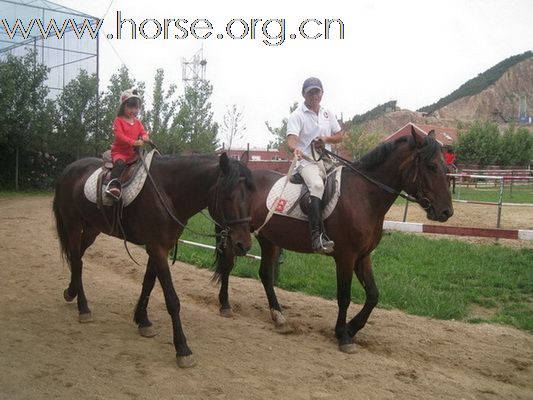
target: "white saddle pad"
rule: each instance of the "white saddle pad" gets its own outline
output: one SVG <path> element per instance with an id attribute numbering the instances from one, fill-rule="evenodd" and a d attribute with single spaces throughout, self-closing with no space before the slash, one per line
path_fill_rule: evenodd
<path id="1" fill-rule="evenodd" d="M 302 188 L 302 184 L 294 184 L 289 181 L 283 190 L 287 177 L 282 177 L 273 185 L 267 197 L 266 205 L 269 210 L 274 206 L 274 214 L 282 215 L 302 220 L 308 220 L 308 217 L 302 211 L 299 204 L 299 199 Z M 337 167 L 334 172 L 336 172 L 336 183 L 335 192 L 330 201 L 326 206 L 322 213 L 322 217 L 324 220 L 330 216 L 337 204 L 340 196 L 341 178 L 341 173 L 342 167 Z"/>
<path id="2" fill-rule="evenodd" d="M 124 206 L 128 206 L 137 196 L 140 192 L 145 182 L 147 175 L 145 168 L 141 165 L 136 175 L 127 186 L 123 186 L 122 191 L 122 201 Z M 102 168 L 98 168 L 87 180 L 84 187 L 84 192 L 87 199 L 96 204 L 97 202 L 97 180 Z M 102 189 L 103 197 L 103 204 L 106 206 L 112 205 L 113 201 L 109 196 L 105 194 L 105 186 L 104 184 Z M 148 170 L 150 167 L 153 155 L 155 151 L 154 149 L 145 155 L 145 162 Z"/>

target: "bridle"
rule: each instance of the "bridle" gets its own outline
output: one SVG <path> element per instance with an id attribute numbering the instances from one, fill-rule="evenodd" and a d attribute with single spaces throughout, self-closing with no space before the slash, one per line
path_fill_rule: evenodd
<path id="1" fill-rule="evenodd" d="M 221 223 L 214 219 L 210 219 L 217 227 L 217 231 L 218 243 L 217 250 L 221 251 L 221 249 L 225 248 L 227 245 L 228 238 L 230 238 L 229 234 L 232 226 L 251 222 L 251 216 L 241 217 L 242 218 L 227 219 L 223 209 L 219 200 L 220 194 L 220 188 L 221 174 L 218 175 L 216 186 L 214 200 L 214 215 L 221 215 Z M 241 176 L 238 180 L 239 183 L 243 182 L 247 179 Z M 242 201 L 241 206 L 244 206 L 244 201 Z"/>
<path id="2" fill-rule="evenodd" d="M 204 237 L 208 237 L 220 239 L 222 241 L 226 242 L 232 225 L 243 223 L 250 221 L 251 217 L 240 218 L 238 219 L 226 220 L 225 216 L 222 209 L 222 213 L 223 225 L 212 219 L 212 222 L 220 228 L 220 232 L 213 234 L 207 234 L 199 232 L 189 228 L 176 217 L 164 199 L 145 162 L 144 154 L 141 154 L 141 159 L 144 167 L 147 173 L 147 175 L 155 191 L 160 202 L 172 220 L 185 230 L 187 230 L 192 233 Z M 221 177 L 220 172 L 219 174 L 216 185 L 214 209 L 217 210 L 219 207 L 218 196 Z M 239 177 L 239 181 L 246 179 L 243 177 Z"/>
<path id="3" fill-rule="evenodd" d="M 350 161 L 324 148 L 322 148 L 316 152 L 322 152 L 336 159 L 346 167 L 380 188 L 386 192 L 403 198 L 410 202 L 414 202 L 420 205 L 425 211 L 432 207 L 430 200 L 423 194 L 421 178 L 417 179 L 420 168 L 420 150 L 417 149 L 413 160 L 415 171 L 413 179 L 414 184 L 416 180 L 416 192 L 414 196 L 408 193 L 403 193 L 394 189 L 387 185 L 372 178 L 360 170 L 354 167 Z M 321 156 L 322 159 L 323 154 Z"/>

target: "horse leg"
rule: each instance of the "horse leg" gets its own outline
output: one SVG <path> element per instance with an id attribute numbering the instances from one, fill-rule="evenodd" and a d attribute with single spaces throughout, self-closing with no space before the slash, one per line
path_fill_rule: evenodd
<path id="1" fill-rule="evenodd" d="M 99 232 L 89 228 L 83 229 L 80 223 L 75 226 L 70 226 L 68 237 L 69 255 L 69 260 L 71 272 L 71 281 L 68 288 L 64 292 L 64 300 L 71 301 L 77 296 L 77 304 L 79 315 L 79 322 L 84 323 L 93 321 L 91 312 L 88 306 L 86 297 L 84 291 L 82 279 L 82 272 L 83 266 L 82 257 L 86 250 L 95 240 Z"/>
<path id="2" fill-rule="evenodd" d="M 231 305 L 229 301 L 229 276 L 235 262 L 235 256 L 225 249 L 217 257 L 217 273 L 219 277 L 221 285 L 219 292 L 219 301 L 220 307 L 219 311 L 221 316 L 227 317 L 231 317 L 233 314 Z"/>
<path id="3" fill-rule="evenodd" d="M 156 275 L 161 285 L 164 295 L 167 310 L 172 319 L 173 331 L 173 342 L 175 347 L 178 366 L 182 368 L 192 367 L 195 363 L 192 353 L 187 344 L 185 335 L 183 331 L 179 314 L 180 312 L 180 304 L 179 299 L 173 285 L 167 258 L 168 253 L 168 249 L 159 248 L 148 248 L 147 250 L 149 257 L 149 263 L 155 269 Z"/>
<path id="4" fill-rule="evenodd" d="M 134 314 L 134 322 L 138 325 L 138 329 L 141 336 L 146 337 L 153 337 L 158 333 L 153 329 L 152 324 L 147 315 L 147 308 L 151 292 L 155 284 L 156 276 L 156 272 L 150 257 L 148 262 L 143 281 L 142 289 Z"/>
<path id="5" fill-rule="evenodd" d="M 353 337 L 350 333 L 350 328 L 346 321 L 347 311 L 351 301 L 351 286 L 353 271 L 353 256 L 335 257 L 336 265 L 337 287 L 338 316 L 335 328 L 335 332 L 338 342 L 340 351 L 347 353 L 353 353 L 357 350 L 355 344 L 353 341 Z"/>
<path id="6" fill-rule="evenodd" d="M 283 314 L 274 289 L 274 269 L 282 248 L 275 245 L 263 237 L 259 237 L 257 238 L 261 248 L 261 258 L 259 274 L 267 297 L 272 318 L 275 324 L 276 330 L 280 333 L 288 333 L 293 331 Z"/>
<path id="7" fill-rule="evenodd" d="M 87 248 L 91 246 L 100 232 L 89 227 L 84 227 L 81 234 L 80 245 L 80 263 Z M 64 298 L 67 302 L 71 302 L 77 297 L 78 291 L 74 283 L 73 275 L 71 270 L 71 280 L 68 287 L 63 294 Z"/>
<path id="8" fill-rule="evenodd" d="M 370 257 L 368 255 L 356 262 L 354 271 L 365 291 L 366 297 L 365 303 L 359 313 L 353 317 L 349 323 L 350 329 L 350 336 L 354 337 L 356 333 L 364 327 L 372 311 L 378 302 L 379 296 L 379 292 L 374 279 Z"/>

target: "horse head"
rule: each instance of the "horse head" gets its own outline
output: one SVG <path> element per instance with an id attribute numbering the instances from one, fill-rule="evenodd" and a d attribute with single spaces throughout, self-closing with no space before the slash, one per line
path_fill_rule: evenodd
<path id="1" fill-rule="evenodd" d="M 431 220 L 443 222 L 447 221 L 453 214 L 453 208 L 447 175 L 447 170 L 443 158 L 440 146 L 433 136 L 422 136 L 415 131 L 413 127 L 411 129 L 411 138 L 408 143 L 410 155 L 400 168 L 402 172 L 403 189 L 414 197 L 421 206 L 426 210 L 427 218 Z"/>
<path id="2" fill-rule="evenodd" d="M 250 195 L 255 189 L 252 180 L 252 176 L 250 171 L 247 167 L 247 154 L 241 158 L 240 162 L 234 159 L 230 159 L 226 153 L 221 153 L 219 160 L 219 164 L 220 172 L 209 207 L 210 213 L 215 219 L 218 225 L 217 230 L 221 236 L 221 242 L 223 246 L 231 245 L 234 254 L 241 256 L 246 254 L 251 247 L 250 221 L 249 208 Z"/>

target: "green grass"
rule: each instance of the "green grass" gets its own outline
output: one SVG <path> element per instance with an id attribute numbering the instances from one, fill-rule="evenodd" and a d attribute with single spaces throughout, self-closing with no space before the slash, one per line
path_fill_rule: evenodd
<path id="1" fill-rule="evenodd" d="M 492 185 L 479 185 L 477 188 L 472 186 L 468 187 L 456 187 L 456 192 L 453 196 L 454 199 L 468 200 L 477 201 L 498 202 L 499 198 L 499 186 L 495 187 Z M 503 203 L 533 203 L 533 185 L 518 185 L 514 184 L 511 191 L 511 186 L 505 186 L 503 194 Z"/>
<path id="2" fill-rule="evenodd" d="M 513 249 L 495 245 L 474 245 L 451 239 L 429 239 L 421 236 L 398 233 L 386 233 L 382 241 L 372 256 L 377 284 L 380 291 L 379 308 L 399 309 L 408 313 L 440 319 L 453 319 L 471 322 L 487 322 L 508 324 L 533 333 L 533 249 Z M 334 261 L 329 257 L 311 254 L 307 255 L 284 251 L 277 286 L 287 290 L 297 291 L 330 299 L 336 298 L 336 282 Z M 212 266 L 214 252 L 181 243 L 179 250 L 179 259 L 203 267 Z M 234 276 L 258 278 L 259 261 L 241 257 L 237 259 Z M 212 233 L 211 224 L 202 215 L 192 218 L 188 227 L 207 233 Z M 364 303 L 364 292 L 355 277 L 352 286 L 352 300 L 357 303 Z M 213 244 L 214 240 L 185 232 L 183 239 Z M 260 255 L 256 240 L 250 253 Z"/>

